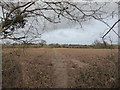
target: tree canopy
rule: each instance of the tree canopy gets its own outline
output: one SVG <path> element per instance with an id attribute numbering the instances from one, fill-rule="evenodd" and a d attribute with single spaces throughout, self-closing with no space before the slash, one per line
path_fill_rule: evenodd
<path id="1" fill-rule="evenodd" d="M 56 24 L 63 23 L 65 18 L 65 20 L 67 20 L 72 21 L 79 24 L 81 27 L 82 29 L 82 25 L 84 21 L 85 22 L 89 20 L 94 19 L 104 23 L 105 24 L 109 27 L 108 32 L 104 34 L 102 38 L 103 38 L 112 30 L 119 36 L 117 32 L 113 29 L 117 24 L 120 20 L 116 21 L 113 26 L 111 26 L 104 20 L 110 17 L 112 17 L 112 18 L 117 15 L 118 15 L 118 10 L 117 12 L 116 8 L 112 10 L 112 9 L 110 11 L 108 6 L 112 4 L 109 2 L 101 2 L 103 3 L 92 2 L 94 3 L 88 2 L 83 3 L 64 1 L 59 2 L 55 1 L 56 2 L 50 1 L 44 1 L 40 0 L 42 1 L 24 2 L 8 2 L 0 1 L 0 8 L 1 8 L 0 12 L 2 12 L 0 16 L 0 31 L 1 39 L 10 39 L 20 41 L 26 41 L 28 42 L 35 41 L 36 38 L 41 38 L 41 36 L 47 24 L 46 24 L 47 22 Z M 113 3 L 115 4 L 119 6 L 119 3 Z M 109 7 L 111 8 L 113 7 Z"/>

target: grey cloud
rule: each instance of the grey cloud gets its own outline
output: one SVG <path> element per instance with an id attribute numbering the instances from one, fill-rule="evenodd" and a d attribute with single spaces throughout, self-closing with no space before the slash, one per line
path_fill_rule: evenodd
<path id="1" fill-rule="evenodd" d="M 101 37 L 106 31 L 105 31 L 107 27 L 106 26 L 106 25 L 101 23 L 101 22 L 96 21 L 92 21 L 92 23 L 84 26 L 85 31 L 81 30 L 81 28 L 78 28 L 76 29 L 77 26 L 73 27 L 74 28 L 59 29 L 54 31 L 48 32 L 43 34 L 42 39 L 46 40 L 48 44 L 49 43 L 57 43 L 64 44 L 64 43 L 68 44 L 66 43 L 71 44 L 91 44 L 96 40 L 101 40 L 100 36 Z M 109 42 L 108 36 L 109 38 L 110 36 L 113 41 L 113 43 L 117 43 L 117 37 L 112 31 L 106 38 L 107 42 Z M 114 21 L 115 20 L 110 20 L 112 21 L 108 20 L 110 21 L 108 22 L 112 24 Z M 117 27 L 115 30 L 117 31 Z"/>

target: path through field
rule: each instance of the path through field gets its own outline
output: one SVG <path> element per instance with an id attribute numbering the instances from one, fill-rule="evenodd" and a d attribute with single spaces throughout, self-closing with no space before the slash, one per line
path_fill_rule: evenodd
<path id="1" fill-rule="evenodd" d="M 53 65 L 53 69 L 55 78 L 53 80 L 54 84 L 54 88 L 67 88 L 67 81 L 68 77 L 67 72 L 67 65 L 66 58 L 60 53 L 55 49 L 53 49 L 53 50 L 55 54 L 55 56 L 52 61 Z"/>
<path id="2" fill-rule="evenodd" d="M 54 78 L 53 80 L 54 84 L 54 88 L 67 88 L 68 86 L 68 70 L 67 72 L 68 69 L 66 68 L 70 68 L 69 69 L 74 67 L 68 67 L 68 65 L 67 65 L 70 60 L 76 67 L 81 68 L 85 68 L 90 65 L 87 64 L 82 62 L 81 62 L 78 60 L 71 58 L 67 57 L 63 54 L 57 49 L 53 49 L 53 51 L 55 55 L 53 59 L 52 60 L 53 66 L 54 76 L 53 74 Z"/>

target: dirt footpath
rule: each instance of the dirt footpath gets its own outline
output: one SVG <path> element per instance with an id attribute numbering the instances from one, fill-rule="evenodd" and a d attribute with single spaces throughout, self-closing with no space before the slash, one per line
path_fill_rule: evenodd
<path id="1" fill-rule="evenodd" d="M 54 79 L 53 80 L 54 84 L 54 88 L 67 88 L 68 86 L 68 82 L 69 84 L 68 79 L 68 71 L 66 70 L 70 69 L 74 69 L 76 67 L 86 69 L 84 68 L 88 68 L 86 67 L 91 65 L 81 62 L 78 60 L 71 58 L 67 57 L 58 50 L 60 49 L 53 49 L 53 51 L 55 55 L 53 59 L 52 60 L 54 75 L 53 73 Z M 69 60 L 70 61 L 75 65 L 75 67 L 71 67 L 73 66 L 70 67 L 68 64 Z"/>
<path id="2" fill-rule="evenodd" d="M 67 88 L 68 79 L 67 81 L 68 77 L 67 72 L 67 63 L 66 59 L 60 52 L 55 49 L 53 49 L 53 51 L 55 55 L 53 59 L 52 58 L 53 70 L 54 71 L 53 75 L 54 79 L 53 77 L 54 87 L 55 88 Z"/>

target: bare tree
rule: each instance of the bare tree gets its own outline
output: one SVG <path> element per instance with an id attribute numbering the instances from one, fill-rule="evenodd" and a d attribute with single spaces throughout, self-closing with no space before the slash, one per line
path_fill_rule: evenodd
<path id="1" fill-rule="evenodd" d="M 112 30 L 118 35 L 113 29 L 113 28 L 120 20 L 119 20 L 111 27 L 103 20 L 111 16 L 113 17 L 117 13 L 114 11 L 112 11 L 108 13 L 105 9 L 108 4 L 109 6 L 109 3 L 96 3 L 98 2 L 92 3 L 88 2 L 84 3 L 80 3 L 64 1 L 60 2 L 47 2 L 40 0 L 42 1 L 24 2 L 19 2 L 15 3 L 11 2 L 6 2 L 2 1 L 0 2 L 0 6 L 2 14 L 0 17 L 1 22 L 0 30 L 0 34 L 2 39 L 9 39 L 26 42 L 37 41 L 39 37 L 40 38 L 41 38 L 41 34 L 44 33 L 39 30 L 45 31 L 44 30 L 46 26 L 46 22 L 55 23 L 62 23 L 63 21 L 63 19 L 65 19 L 79 23 L 82 29 L 82 23 L 89 20 L 94 19 L 98 20 L 106 24 L 110 29 L 102 38 L 103 38 Z M 37 24 L 40 27 L 38 28 L 37 29 Z M 43 22 L 42 26 L 41 23 L 41 22 Z"/>

